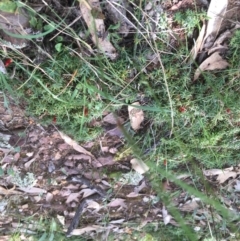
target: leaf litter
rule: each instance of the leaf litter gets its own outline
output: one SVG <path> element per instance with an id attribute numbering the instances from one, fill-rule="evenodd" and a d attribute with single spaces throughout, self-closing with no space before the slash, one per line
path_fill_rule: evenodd
<path id="1" fill-rule="evenodd" d="M 17 208 L 25 213 L 37 213 L 39 204 L 48 209 L 51 202 L 51 209 L 57 214 L 57 218 L 61 218 L 61 222 L 66 231 L 73 217 L 73 214 L 82 198 L 90 197 L 96 192 L 93 187 L 102 185 L 103 189 L 111 192 L 111 198 L 108 202 L 107 209 L 102 200 L 87 200 L 88 205 L 84 210 L 88 214 L 87 218 L 82 217 L 80 227 L 87 225 L 85 228 L 77 228 L 72 231 L 72 235 L 79 235 L 93 231 L 97 232 L 104 231 L 111 229 L 117 232 L 124 232 L 120 225 L 126 220 L 133 219 L 138 219 L 129 210 L 140 215 L 145 222 L 160 221 L 166 225 L 173 222 L 171 214 L 168 213 L 167 208 L 157 200 L 154 207 L 149 210 L 149 200 L 153 200 L 156 196 L 149 183 L 145 182 L 143 174 L 147 172 L 148 168 L 145 163 L 134 158 L 125 161 L 124 165 L 114 161 L 114 156 L 117 152 L 118 148 L 114 146 L 106 145 L 105 153 L 101 153 L 100 143 L 96 142 L 89 145 L 80 145 L 65 134 L 50 128 L 46 129 L 36 125 L 32 125 L 28 132 L 30 137 L 21 148 L 21 155 L 25 158 L 20 158 L 17 164 L 23 172 L 27 168 L 32 172 L 36 173 L 37 180 L 36 187 L 17 188 L 20 192 L 12 192 L 15 190 L 5 188 L 3 192 L 5 196 L 14 195 L 21 196 L 24 191 L 27 197 L 27 202 L 35 204 L 32 210 L 28 210 L 30 205 L 26 204 L 26 200 L 19 202 Z M 94 1 L 86 2 L 82 0 L 80 6 L 84 18 L 88 27 L 93 42 L 101 51 L 112 59 L 116 58 L 117 54 L 115 49 L 107 39 L 107 35 L 104 24 L 104 15 L 98 1 Z M 218 39 L 209 41 L 206 35 L 202 37 L 204 44 L 200 45 L 208 51 L 209 57 L 207 66 L 211 65 L 211 68 L 200 66 L 202 71 L 213 69 L 222 68 L 222 65 L 227 63 L 221 63 L 221 50 L 226 49 L 223 42 Z M 207 178 L 212 179 L 222 186 L 232 179 L 236 179 L 232 185 L 237 192 L 239 190 L 238 171 L 233 168 L 230 170 L 206 170 L 205 174 Z M 141 109 L 139 102 L 135 102 L 128 108 L 131 127 L 135 131 L 141 130 L 141 125 L 144 120 L 144 113 Z M 103 167 L 112 172 L 115 168 L 124 172 L 134 170 L 129 176 L 137 174 L 141 177 L 133 182 L 124 184 L 103 174 Z M 66 180 L 69 175 L 90 172 L 96 171 L 102 175 L 99 177 L 88 175 L 89 181 L 95 184 L 86 185 L 82 185 L 74 183 L 69 184 Z M 175 206 L 184 212 L 195 212 L 197 208 L 200 215 L 204 215 L 198 204 L 198 200 L 193 198 L 187 200 L 187 194 L 180 192 L 185 199 L 181 206 L 179 205 L 180 201 L 176 201 Z M 106 132 L 108 134 L 103 137 L 108 144 L 113 140 L 109 137 L 115 137 L 116 141 L 113 145 L 121 143 L 120 139 L 124 136 L 119 126 Z M 103 121 L 110 124 L 117 125 L 125 121 L 115 117 L 111 112 Z M 125 12 L 119 9 L 128 7 L 124 6 L 117 9 L 122 17 L 121 25 L 122 29 L 129 30 L 128 22 Z M 99 223 L 99 215 L 104 220 L 104 213 L 109 213 L 110 224 L 106 228 L 102 225 L 96 225 L 93 223 Z M 206 34 L 219 33 L 219 25 L 214 29 L 210 31 L 210 23 Z M 89 209 L 96 209 L 95 222 L 89 223 L 90 218 L 95 214 Z M 191 177 L 186 176 L 184 181 L 192 184 Z M 96 144 L 98 145 L 98 151 L 92 152 L 92 147 Z M 215 58 L 219 58 L 218 65 L 212 64 Z M 154 7 L 149 5 L 145 11 L 151 11 Z M 153 11 L 151 16 L 157 19 L 158 15 Z M 171 191 L 177 190 L 178 189 L 171 184 Z M 214 40 L 212 49 L 207 48 Z M 5 171 L 4 177 L 9 176 Z M 165 187 L 164 192 L 170 191 Z M 29 157 L 27 153 L 34 153 Z M 46 180 L 51 180 L 50 185 Z M 132 232 L 130 230 L 126 230 L 125 232 Z M 92 30 L 92 26 L 97 29 Z M 38 149 L 38 154 L 34 151 Z M 49 169 L 52 164 L 53 168 Z M 121 211 L 126 208 L 125 212 Z M 223 7 L 222 13 L 225 11 Z M 115 183 L 111 184 L 113 180 Z"/>
<path id="2" fill-rule="evenodd" d="M 37 135 L 39 140 L 29 138 L 21 149 L 21 156 L 25 153 L 26 159 L 19 159 L 18 164 L 18 169 L 23 171 L 26 169 L 25 164 L 34 159 L 35 165 L 28 165 L 28 172 L 34 172 L 37 180 L 34 187 L 17 187 L 12 191 L 7 189 L 2 193 L 7 196 L 12 195 L 22 195 L 24 192 L 28 197 L 27 206 L 26 201 L 18 203 L 18 208 L 22 209 L 26 213 L 30 211 L 29 206 L 33 204 L 32 213 L 39 212 L 37 206 L 41 204 L 45 209 L 49 208 L 64 219 L 64 225 L 65 231 L 69 226 L 73 218 L 74 211 L 83 200 L 87 199 L 86 207 L 84 209 L 84 214 L 81 218 L 80 225 L 83 228 L 76 227 L 71 233 L 71 235 L 77 235 L 80 233 L 86 233 L 90 230 L 95 230 L 96 224 L 100 220 L 104 218 L 104 213 L 108 212 L 110 221 L 108 228 L 117 232 L 124 232 L 121 225 L 128 219 L 137 219 L 135 215 L 136 213 L 140 216 L 143 223 L 153 222 L 161 220 L 166 225 L 178 225 L 172 217 L 171 213 L 168 212 L 168 208 L 161 203 L 144 176 L 149 168 L 144 162 L 132 157 L 123 162 L 114 160 L 115 153 L 89 152 L 94 145 L 82 145 L 87 148 L 84 148 L 69 137 L 53 128 L 46 129 L 38 125 L 32 125 L 29 129 L 31 136 Z M 187 194 L 182 193 L 183 200 L 174 197 L 172 203 L 182 212 L 195 213 L 200 216 L 204 216 L 206 212 L 199 204 L 199 199 L 193 198 L 190 200 L 185 197 Z M 217 169 L 207 170 L 203 171 L 207 178 L 214 178 L 221 186 L 231 179 L 239 177 L 239 170 L 235 167 L 223 170 Z M 122 143 L 122 139 L 117 136 L 113 137 L 108 135 L 104 135 L 95 142 L 94 146 L 98 145 L 99 151 L 103 143 L 111 148 Z M 87 183 L 79 183 L 66 181 L 69 175 L 75 174 L 84 173 Z M 106 205 L 102 199 L 91 199 L 98 191 L 101 186 L 102 190 L 110 195 Z M 125 172 L 118 178 L 111 178 L 102 172 L 103 168 L 113 173 L 115 169 Z M 177 187 L 167 181 L 169 188 L 162 189 L 165 192 L 177 191 Z M 191 185 L 191 175 L 177 176 Z M 237 180 L 231 185 L 237 195 L 239 184 Z M 56 168 L 52 171 L 49 171 L 48 166 L 52 162 Z M 102 226 L 97 224 L 98 230 L 107 230 Z M 154 208 L 149 209 L 150 203 L 154 203 Z M 47 183 L 48 178 L 52 179 L 51 184 Z M 134 210 L 133 213 L 128 210 Z"/>

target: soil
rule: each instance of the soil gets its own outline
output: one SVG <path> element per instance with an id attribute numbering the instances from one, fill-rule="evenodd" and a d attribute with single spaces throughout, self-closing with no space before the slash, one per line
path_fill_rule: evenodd
<path id="1" fill-rule="evenodd" d="M 23 102 L 18 103 L 10 95 L 6 96 L 0 93 L 0 145 L 0 155 L 2 170 L 0 181 L 0 192 L 1 212 L 5 214 L 0 217 L 1 233 L 5 235 L 11 234 L 20 220 L 27 227 L 24 217 L 34 216 L 34 221 L 43 216 L 48 218 L 53 217 L 63 217 L 65 221 L 63 227 L 66 232 L 71 224 L 78 206 L 87 197 L 89 203 L 81 215 L 80 222 L 77 228 L 81 234 L 81 228 L 98 225 L 96 229 L 101 228 L 105 231 L 107 226 L 119 233 L 127 232 L 124 224 L 130 221 L 144 225 L 149 222 L 166 222 L 164 214 L 164 203 L 160 202 L 157 197 L 156 189 L 152 187 L 149 177 L 145 176 L 138 182 L 134 184 L 125 183 L 118 177 L 132 170 L 130 161 L 133 157 L 131 152 L 117 160 L 117 155 L 124 147 L 124 137 L 117 125 L 107 124 L 101 121 L 101 125 L 108 131 L 95 141 L 80 144 L 84 151 L 75 150 L 72 138 L 71 144 L 67 143 L 55 125 L 43 126 L 35 119 L 26 115 Z M 179 208 L 184 213 L 193 213 L 195 208 L 186 204 L 190 200 L 195 204 L 193 198 L 185 199 L 188 194 L 173 184 L 159 178 L 159 185 L 162 191 L 168 193 L 179 191 L 180 195 L 173 197 L 172 201 L 175 207 Z M 69 24 L 79 14 L 76 2 L 73 7 L 73 1 L 66 1 L 44 0 L 60 15 L 69 13 Z M 172 15 L 175 11 L 183 11 L 194 6 L 194 2 L 190 0 L 182 1 L 166 2 L 163 8 Z M 68 178 L 73 176 L 84 177 L 92 183 L 89 187 L 84 181 L 77 183 Z M 90 197 L 100 189 L 109 194 L 105 197 L 95 199 Z M 198 7 L 206 9 L 205 1 L 198 0 Z M 192 180 L 189 176 L 185 178 L 185 182 L 192 185 Z M 50 12 L 43 7 L 41 11 L 50 16 Z M 178 225 L 172 218 L 169 223 L 176 226 Z M 19 185 L 20 180 L 25 180 L 27 183 Z M 39 53 L 31 52 L 34 56 L 39 57 Z M 6 171 L 9 167 L 11 170 L 10 174 Z M 203 226 L 207 224 L 199 222 L 198 224 Z M 47 50 L 51 48 L 51 46 L 45 46 Z M 36 4 L 40 1 L 30 1 Z M 198 214 L 204 211 L 198 209 Z M 35 174 L 30 178 L 29 173 Z M 200 188 L 204 188 L 200 183 Z"/>

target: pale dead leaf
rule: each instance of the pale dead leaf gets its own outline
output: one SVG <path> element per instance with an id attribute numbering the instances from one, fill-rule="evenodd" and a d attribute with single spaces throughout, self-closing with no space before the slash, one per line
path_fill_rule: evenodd
<path id="1" fill-rule="evenodd" d="M 101 146 L 101 151 L 104 152 L 108 152 L 109 148 L 108 146 Z"/>
<path id="2" fill-rule="evenodd" d="M 116 154 L 118 151 L 118 149 L 114 147 L 109 149 L 109 153 L 114 154 Z"/>
<path id="3" fill-rule="evenodd" d="M 104 157 L 99 157 L 98 159 L 93 161 L 92 164 L 94 167 L 99 167 L 113 165 L 115 164 L 115 162 L 113 158 L 113 156 L 109 155 Z"/>
<path id="4" fill-rule="evenodd" d="M 48 192 L 46 196 L 46 202 L 50 203 L 51 202 L 53 198 L 53 194 L 49 192 Z"/>
<path id="5" fill-rule="evenodd" d="M 65 224 L 65 217 L 60 215 L 57 215 L 57 217 L 58 221 L 62 224 L 63 227 Z"/>
<path id="6" fill-rule="evenodd" d="M 98 231 L 103 230 L 105 229 L 101 226 L 97 225 L 91 225 L 93 226 L 89 226 L 79 229 L 74 229 L 71 233 L 71 235 L 78 235 L 78 236 L 83 234 L 86 233 L 93 231 Z M 67 231 L 66 229 L 65 231 Z"/>
<path id="7" fill-rule="evenodd" d="M 195 73 L 194 76 L 194 80 L 197 80 L 202 72 L 207 71 L 205 70 L 210 70 L 223 69 L 227 68 L 229 64 L 228 65 L 227 61 L 222 58 L 218 52 L 216 52 L 214 53 L 204 61 L 202 63 L 198 68 Z"/>
<path id="8" fill-rule="evenodd" d="M 111 224 L 120 224 L 124 222 L 126 220 L 124 219 L 120 219 L 116 220 L 110 221 Z"/>
<path id="9" fill-rule="evenodd" d="M 222 1 L 216 0 L 211 0 L 208 10 L 207 15 L 208 19 L 209 18 L 205 35 L 201 49 L 205 48 L 207 49 L 212 46 L 216 38 L 221 27 L 222 22 L 224 18 L 225 13 L 228 5 L 228 0 L 220 0 Z"/>
<path id="10" fill-rule="evenodd" d="M 59 196 L 60 195 L 63 197 L 69 196 L 71 193 L 72 192 L 68 189 L 63 189 L 59 192 Z"/>
<path id="11" fill-rule="evenodd" d="M 40 188 L 32 187 L 27 188 L 21 187 L 22 188 L 19 187 L 18 189 L 24 192 L 31 194 L 42 194 L 48 192 L 45 190 Z"/>
<path id="12" fill-rule="evenodd" d="M 93 209 L 100 210 L 101 207 L 100 204 L 95 201 L 91 200 L 87 200 L 87 206 L 88 204 L 87 208 L 92 208 Z"/>
<path id="13" fill-rule="evenodd" d="M 114 199 L 108 204 L 106 205 L 109 207 L 116 207 L 121 206 L 119 207 L 127 208 L 125 201 L 125 199 L 117 198 L 115 199 Z"/>
<path id="14" fill-rule="evenodd" d="M 179 208 L 180 210 L 186 212 L 190 212 L 196 210 L 199 206 L 196 200 L 192 200 L 188 202 L 183 205 Z"/>
<path id="15" fill-rule="evenodd" d="M 113 125 L 122 124 L 123 124 L 124 120 L 123 118 L 115 116 L 113 113 L 110 113 L 103 118 L 103 122 L 105 122 Z"/>
<path id="16" fill-rule="evenodd" d="M 222 173 L 218 175 L 217 180 L 220 184 L 224 183 L 226 181 L 230 178 L 236 178 L 236 177 L 239 173 L 232 171 L 222 171 Z"/>
<path id="17" fill-rule="evenodd" d="M 240 192 L 240 181 L 238 180 L 236 180 L 236 185 L 234 187 L 236 192 Z"/>
<path id="18" fill-rule="evenodd" d="M 206 20 L 203 25 L 196 43 L 191 51 L 190 58 L 189 60 L 191 64 L 196 58 L 198 53 L 204 49 L 208 49 L 212 47 L 213 43 L 214 43 L 222 24 L 222 22 L 224 19 L 224 15 L 225 15 L 228 3 L 228 0 L 221 0 L 223 1 L 215 0 L 211 0 L 208 10 L 207 14 L 208 20 L 206 24 Z"/>
<path id="19" fill-rule="evenodd" d="M 140 195 L 139 193 L 132 192 L 127 195 L 125 196 L 131 198 L 132 198 L 136 197 Z"/>
<path id="20" fill-rule="evenodd" d="M 24 164 L 26 170 L 28 170 L 30 166 L 36 159 L 36 157 L 33 158 L 29 161 Z"/>
<path id="21" fill-rule="evenodd" d="M 128 106 L 128 110 L 130 122 L 131 126 L 135 131 L 139 129 L 140 129 L 141 123 L 142 123 L 144 119 L 144 115 L 143 110 L 140 109 L 132 106 Z M 135 106 L 140 106 L 140 103 L 139 102 L 135 102 L 131 104 Z"/>
<path id="22" fill-rule="evenodd" d="M 236 176 L 240 174 L 240 171 L 234 171 L 233 167 L 229 167 L 231 168 L 226 168 L 222 170 L 220 169 L 214 169 L 204 170 L 203 172 L 205 176 L 211 176 L 218 175 L 217 180 L 220 184 L 224 183 L 226 181 L 230 178 L 236 178 Z"/>
<path id="23" fill-rule="evenodd" d="M 149 167 L 141 160 L 134 158 L 129 162 L 132 164 L 132 169 L 133 169 L 137 172 L 141 174 L 145 173 L 146 172 L 149 170 Z"/>
<path id="24" fill-rule="evenodd" d="M 58 160 L 62 157 L 61 156 L 60 152 L 56 152 L 58 153 L 55 153 L 54 158 L 54 160 Z"/>
<path id="25" fill-rule="evenodd" d="M 70 137 L 59 131 L 59 133 L 62 138 L 68 145 L 72 146 L 74 150 L 79 151 L 77 152 L 82 153 L 88 155 L 92 157 L 94 157 L 93 155 L 84 148 L 81 146 L 75 141 L 70 138 Z"/>
<path id="26" fill-rule="evenodd" d="M 15 191 L 15 185 L 13 188 L 9 189 L 3 188 L 5 187 L 0 186 L 0 195 L 6 195 L 19 194 L 23 194 L 21 192 L 17 191 Z"/>
<path id="27" fill-rule="evenodd" d="M 166 206 L 163 206 L 162 211 L 163 220 L 165 225 L 167 225 L 170 221 L 172 218 L 172 216 L 168 214 L 168 212 L 165 207 Z"/>
<path id="28" fill-rule="evenodd" d="M 205 176 L 212 176 L 221 174 L 223 171 L 224 170 L 218 169 L 210 169 L 208 170 L 204 170 L 203 172 Z"/>
<path id="29" fill-rule="evenodd" d="M 85 197 L 91 196 L 91 195 L 96 193 L 96 190 L 92 189 L 84 188 L 86 189 L 82 189 L 80 192 L 80 194 L 83 194 L 83 197 L 81 198 L 87 198 Z"/>
<path id="30" fill-rule="evenodd" d="M 68 197 L 66 201 L 67 204 L 73 201 L 78 201 L 78 199 L 81 195 L 81 193 L 79 192 L 77 193 L 71 193 Z"/>
<path id="31" fill-rule="evenodd" d="M 122 128 L 119 128 L 118 126 L 106 132 L 106 134 L 110 135 L 111 136 L 117 136 L 121 138 L 125 136 L 124 135 L 121 129 Z"/>
<path id="32" fill-rule="evenodd" d="M 91 34 L 91 38 L 93 42 L 99 49 L 102 52 L 108 57 L 112 60 L 116 59 L 118 55 L 117 54 L 116 50 L 108 39 L 107 37 L 107 33 L 105 29 L 104 18 L 100 4 L 101 3 L 97 0 L 91 0 L 85 1 L 87 0 L 81 0 L 80 3 L 80 8 L 83 18 L 87 25 L 90 33 Z M 103 18 L 99 18 L 93 14 L 93 10 L 98 12 L 98 16 L 99 15 L 103 15 L 103 17 Z"/>

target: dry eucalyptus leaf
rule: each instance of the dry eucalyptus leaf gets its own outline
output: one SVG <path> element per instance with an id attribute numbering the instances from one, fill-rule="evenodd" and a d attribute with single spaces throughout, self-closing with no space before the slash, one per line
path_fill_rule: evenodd
<path id="1" fill-rule="evenodd" d="M 222 171 L 222 173 L 218 175 L 217 181 L 221 184 L 228 180 L 230 178 L 236 178 L 236 177 L 239 173 L 232 171 Z"/>
<path id="2" fill-rule="evenodd" d="M 74 150 L 79 151 L 77 152 L 82 153 L 88 155 L 92 157 L 94 157 L 93 155 L 84 148 L 81 146 L 75 141 L 70 138 L 70 137 L 59 131 L 59 133 L 61 137 L 65 142 L 66 143 L 71 146 L 72 146 Z"/>
<path id="3" fill-rule="evenodd" d="M 196 58 L 198 53 L 204 49 L 208 49 L 211 48 L 217 36 L 222 25 L 222 21 L 224 20 L 224 15 L 225 15 L 228 4 L 228 0 L 221 0 L 223 1 L 215 0 L 211 0 L 211 2 L 208 9 L 207 16 L 209 20 L 203 24 L 203 25 L 196 43 L 191 51 L 189 62 L 192 63 Z"/>
<path id="4" fill-rule="evenodd" d="M 80 0 L 80 8 L 83 18 L 87 25 L 92 38 L 92 40 L 94 43 L 99 49 L 102 52 L 108 57 L 112 60 L 116 59 L 118 55 L 117 54 L 116 50 L 108 39 L 107 37 L 107 33 L 105 29 L 104 20 L 104 16 L 102 13 L 102 11 L 99 0 Z"/>
<path id="5" fill-rule="evenodd" d="M 117 198 L 115 199 L 114 199 L 108 204 L 106 205 L 109 207 L 120 207 L 118 206 L 125 208 L 127 208 L 127 206 L 125 202 L 125 199 Z"/>
<path id="6" fill-rule="evenodd" d="M 31 194 L 39 194 L 39 195 L 47 192 L 46 190 L 39 188 L 34 187 L 30 187 L 24 188 L 26 187 L 20 187 L 22 188 L 19 187 L 18 189 L 24 192 Z"/>
<path id="7" fill-rule="evenodd" d="M 149 167 L 141 160 L 135 158 L 130 161 L 130 162 L 132 165 L 132 169 L 133 169 L 137 172 L 141 174 L 142 174 L 148 171 L 149 169 Z"/>
<path id="8" fill-rule="evenodd" d="M 94 194 L 97 192 L 95 189 L 83 188 L 85 189 L 82 189 L 79 193 L 79 194 L 83 194 L 83 197 L 81 198 L 85 198 Z"/>
<path id="9" fill-rule="evenodd" d="M 93 226 L 89 226 L 79 229 L 74 229 L 71 233 L 71 235 L 77 235 L 77 236 L 81 235 L 85 233 L 88 233 L 94 231 L 99 231 L 104 229 L 102 226 L 98 225 L 91 225 Z M 67 231 L 66 229 L 65 231 Z"/>
<path id="10" fill-rule="evenodd" d="M 202 63 L 198 68 L 195 73 L 194 76 L 194 80 L 197 80 L 202 72 L 208 70 L 225 69 L 229 65 L 226 60 L 223 59 L 219 54 L 219 52 L 216 52 L 214 53 L 204 61 Z"/>
<path id="11" fill-rule="evenodd" d="M 130 119 L 131 126 L 135 131 L 139 129 L 140 129 L 141 123 L 143 122 L 144 118 L 144 114 L 142 110 L 138 108 L 132 106 L 128 106 L 129 119 Z M 131 104 L 135 106 L 140 106 L 140 103 L 139 102 L 135 102 Z"/>
<path id="12" fill-rule="evenodd" d="M 231 168 L 227 168 L 223 170 L 219 169 L 215 169 L 205 170 L 203 172 L 205 176 L 211 176 L 218 175 L 217 180 L 220 184 L 224 183 L 226 181 L 230 178 L 236 178 L 240 173 L 240 171 L 234 171 L 233 167 L 229 167 Z"/>
<path id="13" fill-rule="evenodd" d="M 203 42 L 202 48 L 200 49 L 207 48 L 207 49 L 212 46 L 218 34 L 221 27 L 222 22 L 224 18 L 225 13 L 228 5 L 228 0 L 220 0 L 222 1 L 216 0 L 211 0 L 208 10 L 207 15 L 209 18 L 205 35 Z"/>
<path id="14" fill-rule="evenodd" d="M 77 199 L 81 196 L 80 192 L 76 193 L 71 193 L 68 197 L 66 201 L 67 204 L 73 201 L 79 201 L 79 199 Z"/>

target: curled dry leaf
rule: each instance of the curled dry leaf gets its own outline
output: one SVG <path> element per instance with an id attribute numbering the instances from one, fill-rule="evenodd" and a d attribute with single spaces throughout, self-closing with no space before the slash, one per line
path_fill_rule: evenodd
<path id="1" fill-rule="evenodd" d="M 201 49 L 205 48 L 209 49 L 208 48 L 212 46 L 218 34 L 221 27 L 228 4 L 228 0 L 220 0 L 222 1 L 216 0 L 211 0 L 208 10 L 207 15 L 209 18 L 205 35 L 203 42 L 203 45 Z"/>
<path id="2" fill-rule="evenodd" d="M 204 61 L 202 63 L 198 68 L 195 73 L 194 76 L 194 80 L 197 80 L 202 72 L 208 70 L 225 69 L 229 65 L 226 60 L 225 60 L 220 56 L 219 52 L 216 52 L 214 53 Z"/>
<path id="3" fill-rule="evenodd" d="M 142 110 L 138 108 L 132 106 L 128 106 L 129 119 L 130 119 L 131 126 L 135 131 L 141 128 L 140 127 L 140 126 L 144 119 L 144 114 Z M 135 102 L 131 104 L 135 106 L 140 106 L 140 103 L 139 102 Z"/>
<path id="4" fill-rule="evenodd" d="M 112 60 L 116 59 L 118 55 L 117 54 L 116 50 L 108 39 L 107 37 L 107 33 L 105 29 L 104 20 L 104 14 L 103 16 L 102 11 L 99 0 L 80 0 L 80 8 L 83 18 L 87 25 L 92 38 L 92 40 L 94 43 L 99 49 L 102 52 L 108 57 Z"/>
<path id="5" fill-rule="evenodd" d="M 240 174 L 240 170 L 236 171 L 235 172 L 232 166 L 231 168 L 227 168 L 223 170 L 219 169 L 216 169 L 204 170 L 204 172 L 203 172 L 205 176 L 213 176 L 218 175 L 217 179 L 218 183 L 222 184 L 223 183 L 229 179 L 230 178 L 235 178 Z"/>
<path id="6" fill-rule="evenodd" d="M 148 171 L 149 169 L 149 167 L 141 160 L 135 158 L 130 161 L 132 165 L 132 169 L 133 169 L 137 172 L 141 174 L 142 174 Z"/>
<path id="7" fill-rule="evenodd" d="M 75 141 L 70 138 L 70 137 L 59 131 L 59 133 L 61 137 L 68 145 L 72 146 L 74 150 L 79 151 L 77 152 L 82 153 L 88 155 L 92 157 L 94 157 L 93 155 L 84 148 L 81 146 Z"/>

